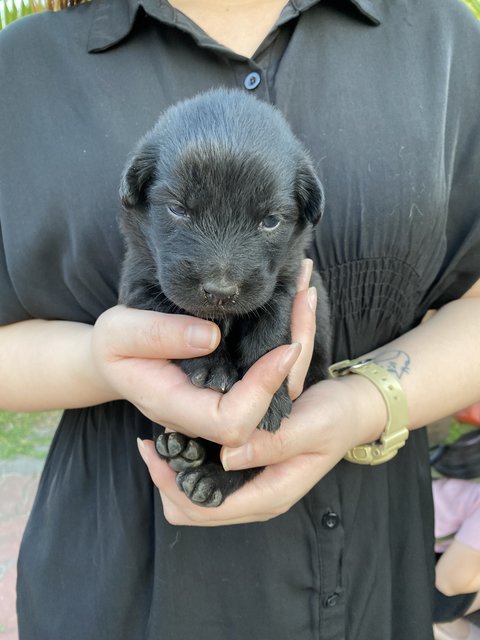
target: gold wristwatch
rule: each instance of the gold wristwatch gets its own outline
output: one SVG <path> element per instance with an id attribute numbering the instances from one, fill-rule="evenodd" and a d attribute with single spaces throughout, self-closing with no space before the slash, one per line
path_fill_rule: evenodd
<path id="1" fill-rule="evenodd" d="M 409 422 L 408 408 L 404 392 L 397 378 L 383 367 L 368 359 L 361 359 L 354 360 L 346 360 L 330 365 L 329 374 L 332 379 L 350 374 L 359 374 L 370 380 L 377 388 L 382 395 L 387 407 L 388 420 L 384 431 L 378 440 L 369 444 L 356 446 L 349 450 L 344 457 L 348 461 L 359 464 L 377 465 L 391 460 L 402 446 L 404 446 L 409 434 L 408 426 Z"/>

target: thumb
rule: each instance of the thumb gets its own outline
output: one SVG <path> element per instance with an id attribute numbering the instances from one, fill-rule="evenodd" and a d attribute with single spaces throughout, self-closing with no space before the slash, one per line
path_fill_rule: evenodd
<path id="1" fill-rule="evenodd" d="M 295 436 L 295 429 L 282 428 L 274 433 L 258 430 L 255 431 L 247 443 L 239 447 L 234 448 L 226 446 L 222 447 L 220 456 L 223 467 L 226 471 L 243 469 L 274 464 L 287 460 L 303 452 L 302 439 Z"/>
<path id="2" fill-rule="evenodd" d="M 102 343 L 102 350 L 107 353 L 111 360 L 127 357 L 177 359 L 201 356 L 211 352 L 218 346 L 220 339 L 220 331 L 217 325 L 212 322 L 185 315 L 172 314 L 128 308 L 120 305 L 109 309 L 100 316 L 96 322 L 94 334 Z"/>

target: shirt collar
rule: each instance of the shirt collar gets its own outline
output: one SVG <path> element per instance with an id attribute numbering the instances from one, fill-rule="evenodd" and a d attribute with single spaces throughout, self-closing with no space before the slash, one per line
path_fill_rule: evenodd
<path id="1" fill-rule="evenodd" d="M 101 52 L 117 44 L 129 34 L 132 28 L 139 5 L 138 2 L 131 0 L 99 0 L 93 7 L 93 16 L 88 41 L 88 51 L 91 53 Z"/>
<path id="2" fill-rule="evenodd" d="M 382 23 L 384 17 L 383 13 L 384 7 L 384 0 L 350 0 L 352 4 L 356 6 L 359 10 L 362 13 L 368 18 L 370 19 L 372 23 L 378 26 Z"/>
<path id="3" fill-rule="evenodd" d="M 104 51 L 119 43 L 128 36 L 132 29 L 138 11 L 141 6 L 147 14 L 171 24 L 175 24 L 175 12 L 169 4 L 163 0 L 98 0 L 93 8 L 93 17 L 88 42 L 88 50 L 91 54 Z M 379 25 L 382 21 L 384 0 L 347 0 L 352 4 L 375 25 Z M 291 0 L 291 4 L 299 11 L 304 11 L 320 0 Z"/>

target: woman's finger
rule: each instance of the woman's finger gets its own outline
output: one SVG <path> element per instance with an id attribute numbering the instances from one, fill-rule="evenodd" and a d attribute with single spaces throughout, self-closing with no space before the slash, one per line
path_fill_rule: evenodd
<path id="1" fill-rule="evenodd" d="M 301 269 L 296 281 L 297 288 L 297 292 L 303 291 L 308 289 L 310 284 L 313 267 L 313 260 L 307 258 L 302 261 Z"/>
<path id="2" fill-rule="evenodd" d="M 325 456 L 303 455 L 266 469 L 236 492 L 227 498 L 223 504 L 216 508 L 208 508 L 193 504 L 178 488 L 175 481 L 175 474 L 164 461 L 159 459 L 154 450 L 152 441 L 144 441 L 139 444 L 140 452 L 149 469 L 152 479 L 160 491 L 165 517 L 170 524 L 197 526 L 220 526 L 265 521 L 284 513 L 304 495 L 333 465 Z"/>
<path id="3" fill-rule="evenodd" d="M 299 342 L 302 346 L 302 352 L 300 356 L 289 374 L 288 383 L 290 396 L 295 399 L 302 393 L 305 379 L 310 365 L 314 347 L 316 328 L 316 310 L 317 296 L 315 287 L 310 287 L 309 289 L 300 291 L 295 297 L 292 308 L 292 323 L 291 327 L 292 341 Z"/>
<path id="4" fill-rule="evenodd" d="M 347 426 L 348 434 L 342 433 L 337 422 L 335 405 L 331 400 L 339 395 L 338 382 L 328 380 L 311 387 L 294 402 L 292 411 L 289 417 L 284 419 L 279 430 L 274 433 L 256 430 L 244 445 L 234 448 L 223 446 L 221 452 L 221 461 L 227 471 L 254 467 L 274 465 L 305 454 L 322 454 L 329 451 L 333 457 L 340 459 L 352 444 L 348 437 L 351 430 L 354 435 L 354 430 Z"/>
<path id="5" fill-rule="evenodd" d="M 200 436 L 215 442 L 232 446 L 239 446 L 247 441 L 264 416 L 270 404 L 273 395 L 281 385 L 301 352 L 301 344 L 291 344 L 278 347 L 260 358 L 226 394 L 194 386 L 180 368 L 169 361 L 162 365 L 155 361 L 131 361 L 127 363 L 118 363 L 118 367 L 125 366 L 125 377 L 129 376 L 130 384 L 138 386 L 138 381 L 141 373 L 145 382 L 141 390 L 136 389 L 136 406 L 153 421 L 192 437 Z M 138 366 L 138 375 L 134 374 Z M 149 375 L 144 374 L 148 370 Z"/>
<path id="6" fill-rule="evenodd" d="M 281 427 L 277 432 L 273 433 L 261 430 L 256 430 L 245 444 L 235 448 L 224 446 L 221 451 L 221 459 L 224 469 L 228 471 L 276 464 L 310 451 L 314 451 L 318 446 L 316 435 L 311 428 L 308 420 L 297 420 L 294 413 L 291 418 L 284 419 Z M 303 398 L 296 402 L 301 402 Z"/>
<path id="7" fill-rule="evenodd" d="M 228 498 L 220 507 L 210 508 L 194 504 L 178 487 L 175 480 L 176 473 L 156 454 L 153 442 L 149 440 L 137 440 L 139 451 L 148 469 L 154 483 L 160 491 L 165 517 L 172 524 L 181 524 L 203 526 L 215 526 L 265 520 L 280 514 L 279 508 L 269 507 L 278 501 L 275 489 L 276 482 L 271 479 L 264 477 L 259 487 L 254 480 Z M 281 499 L 283 511 L 283 495 Z"/>
<path id="8" fill-rule="evenodd" d="M 252 435 L 248 442 L 240 447 L 235 448 L 227 447 L 223 447 L 221 451 L 221 459 L 223 467 L 227 471 L 270 465 L 283 461 L 301 453 L 303 448 L 300 438 L 292 437 L 292 430 L 286 428 L 282 428 L 275 433 L 257 430 Z"/>
<path id="9" fill-rule="evenodd" d="M 126 357 L 172 359 L 187 358 L 205 355 L 217 347 L 220 340 L 220 329 L 215 323 L 185 315 L 169 314 L 144 310 L 133 309 L 118 305 L 106 311 L 97 320 L 94 333 L 99 349 L 112 361 Z"/>
<path id="10" fill-rule="evenodd" d="M 271 402 L 272 397 L 284 381 L 301 354 L 302 346 L 298 342 L 290 345 L 283 345 L 262 356 L 245 374 L 241 380 L 235 384 L 231 390 L 220 399 L 218 416 L 220 420 L 219 424 L 223 425 L 228 422 L 228 434 L 223 428 L 214 441 L 227 445 L 231 442 L 238 441 L 243 444 L 250 436 L 254 429 L 250 427 L 245 428 L 245 422 L 256 428 L 263 418 Z"/>

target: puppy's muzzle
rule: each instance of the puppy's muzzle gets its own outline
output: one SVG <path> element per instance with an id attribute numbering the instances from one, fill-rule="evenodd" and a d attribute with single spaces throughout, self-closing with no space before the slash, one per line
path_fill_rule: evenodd
<path id="1" fill-rule="evenodd" d="M 212 305 L 219 306 L 224 306 L 230 304 L 235 304 L 235 300 L 239 293 L 239 289 L 237 285 L 229 282 L 221 281 L 208 281 L 202 284 L 202 291 L 207 302 Z"/>

